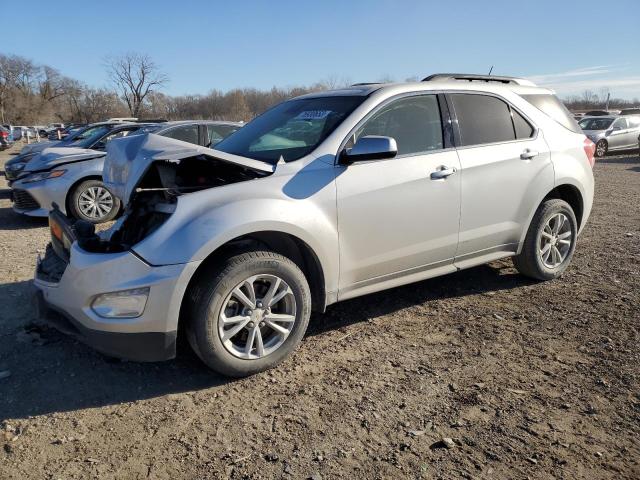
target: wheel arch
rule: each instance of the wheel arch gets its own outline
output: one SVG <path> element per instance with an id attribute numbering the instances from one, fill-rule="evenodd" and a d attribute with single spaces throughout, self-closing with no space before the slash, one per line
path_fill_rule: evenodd
<path id="1" fill-rule="evenodd" d="M 583 194 L 581 190 L 577 185 L 568 182 L 559 184 L 542 196 L 528 216 L 526 227 L 523 229 L 518 246 L 517 253 L 520 253 L 527 233 L 530 225 L 537 210 L 544 201 L 554 198 L 560 199 L 566 201 L 573 208 L 579 232 L 583 225 L 585 212 L 585 207 Z"/>
<path id="2" fill-rule="evenodd" d="M 566 201 L 572 208 L 574 212 L 579 230 L 582 225 L 584 210 L 584 202 L 581 191 L 574 185 L 566 183 L 557 186 L 548 193 L 543 199 L 541 203 L 549 199 L 556 198 Z"/>
<path id="3" fill-rule="evenodd" d="M 304 241 L 298 237 L 289 233 L 265 230 L 245 234 L 234 238 L 221 245 L 209 254 L 198 266 L 192 275 L 182 295 L 178 322 L 178 326 L 181 330 L 185 324 L 183 320 L 186 314 L 189 291 L 207 269 L 222 257 L 253 248 L 265 248 L 280 254 L 290 259 L 301 269 L 308 281 L 312 297 L 312 310 L 323 312 L 329 302 L 327 297 L 324 270 L 316 252 Z"/>

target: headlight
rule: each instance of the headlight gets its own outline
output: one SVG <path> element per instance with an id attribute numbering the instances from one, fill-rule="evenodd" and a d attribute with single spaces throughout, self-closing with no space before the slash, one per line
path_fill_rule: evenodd
<path id="1" fill-rule="evenodd" d="M 19 163 L 15 163 L 7 165 L 6 166 L 6 170 L 10 171 L 11 172 L 18 172 L 24 169 L 26 165 L 26 162 L 17 162 Z"/>
<path id="2" fill-rule="evenodd" d="M 149 292 L 149 287 L 135 289 L 122 291 L 103 294 L 96 296 L 91 305 L 91 309 L 99 316 L 105 318 L 135 318 L 141 316 L 145 308 Z"/>
<path id="3" fill-rule="evenodd" d="M 24 183 L 30 183 L 44 180 L 53 178 L 57 178 L 63 175 L 67 170 L 54 170 L 52 171 L 44 172 L 33 174 L 21 180 Z"/>

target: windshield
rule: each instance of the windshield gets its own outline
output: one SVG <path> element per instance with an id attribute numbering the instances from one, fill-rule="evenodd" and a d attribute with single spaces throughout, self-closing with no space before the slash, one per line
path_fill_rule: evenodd
<path id="1" fill-rule="evenodd" d="M 72 137 L 65 142 L 66 145 L 83 148 L 88 148 L 92 143 L 103 135 L 110 131 L 111 127 L 104 125 L 100 125 L 96 126 L 90 127 L 75 133 Z"/>
<path id="2" fill-rule="evenodd" d="M 609 128 L 613 122 L 613 119 L 609 118 L 588 118 L 580 121 L 579 123 L 580 127 L 584 130 L 605 130 Z"/>
<path id="3" fill-rule="evenodd" d="M 281 157 L 287 162 L 296 160 L 312 152 L 366 97 L 360 96 L 330 96 L 286 101 L 272 108 L 214 146 L 216 150 L 276 164 Z"/>

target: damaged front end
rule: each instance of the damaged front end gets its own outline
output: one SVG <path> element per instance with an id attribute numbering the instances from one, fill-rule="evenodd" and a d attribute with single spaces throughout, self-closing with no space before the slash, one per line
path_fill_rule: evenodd
<path id="1" fill-rule="evenodd" d="M 276 169 L 272 164 L 233 155 L 180 141 L 151 134 L 115 140 L 109 143 L 103 174 L 104 182 L 114 195 L 120 198 L 125 206 L 125 213 L 111 228 L 97 234 L 93 225 L 83 222 L 76 222 L 74 229 L 79 246 L 85 251 L 111 253 L 126 251 L 155 231 L 174 213 L 179 196 L 207 189 L 260 178 L 271 174 Z"/>

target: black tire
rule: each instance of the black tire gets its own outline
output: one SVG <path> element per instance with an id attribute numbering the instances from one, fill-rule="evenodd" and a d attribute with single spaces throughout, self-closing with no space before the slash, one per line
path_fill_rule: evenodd
<path id="1" fill-rule="evenodd" d="M 77 185 L 70 194 L 68 202 L 68 212 L 73 218 L 86 221 L 95 224 L 106 222 L 114 219 L 119 212 L 121 204 L 120 200 L 111 193 L 101 181 L 93 179 L 84 181 Z M 80 197 L 85 193 L 97 188 L 102 188 L 109 194 L 112 202 L 110 212 L 103 214 L 95 214 L 98 216 L 90 216 L 85 214 L 81 209 L 80 202 L 85 200 Z"/>
<path id="2" fill-rule="evenodd" d="M 599 158 L 605 157 L 608 151 L 608 143 L 606 140 L 602 139 L 596 143 L 595 156 Z"/>
<path id="3" fill-rule="evenodd" d="M 311 311 L 311 296 L 308 283 L 303 273 L 294 262 L 283 256 L 270 251 L 258 250 L 232 254 L 218 262 L 216 268 L 202 274 L 196 280 L 188 293 L 190 302 L 187 311 L 186 333 L 190 344 L 195 352 L 205 364 L 213 370 L 226 376 L 239 377 L 251 375 L 274 367 L 292 353 L 302 340 L 307 328 Z M 294 296 L 296 306 L 295 321 L 289 334 L 281 345 L 274 351 L 260 358 L 252 359 L 239 358 L 230 352 L 223 342 L 219 332 L 218 321 L 220 313 L 232 291 L 246 279 L 255 275 L 275 275 L 288 284 Z"/>
<path id="4" fill-rule="evenodd" d="M 576 219 L 572 208 L 565 200 L 555 199 L 550 199 L 541 204 L 533 217 L 525 238 L 521 253 L 513 258 L 513 262 L 517 270 L 523 275 L 539 280 L 549 280 L 557 278 L 562 275 L 570 263 L 575 250 L 578 228 Z M 544 227 L 550 219 L 560 213 L 564 214 L 569 222 L 571 243 L 565 257 L 562 262 L 554 268 L 550 268 L 544 264 L 540 254 L 540 248 Z"/>

